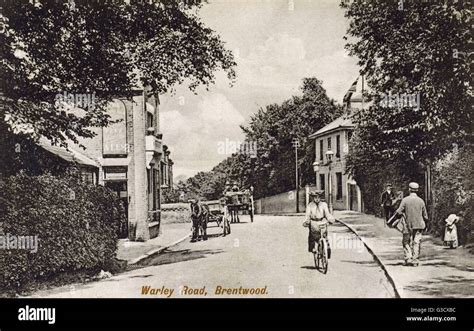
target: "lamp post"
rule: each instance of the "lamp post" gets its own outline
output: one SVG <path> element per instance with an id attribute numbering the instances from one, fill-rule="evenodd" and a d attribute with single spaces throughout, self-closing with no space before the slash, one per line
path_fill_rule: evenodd
<path id="1" fill-rule="evenodd" d="M 334 153 L 333 151 L 329 150 L 326 153 L 327 162 L 328 168 L 328 196 L 328 207 L 331 214 L 333 213 L 332 193 L 332 179 L 331 170 L 332 160 Z"/>
<path id="2" fill-rule="evenodd" d="M 300 145 L 299 141 L 297 138 L 293 138 L 292 142 L 294 147 L 295 147 L 295 171 L 296 191 L 296 213 L 299 213 L 299 185 L 298 166 L 298 148 Z"/>

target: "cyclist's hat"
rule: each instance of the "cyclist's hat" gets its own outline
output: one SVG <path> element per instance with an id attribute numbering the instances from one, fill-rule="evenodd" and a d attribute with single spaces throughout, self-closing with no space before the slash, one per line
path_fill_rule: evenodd
<path id="1" fill-rule="evenodd" d="M 321 197 L 325 196 L 324 195 L 324 191 L 322 190 L 313 190 L 309 191 L 309 196 L 312 197 L 316 196 Z"/>

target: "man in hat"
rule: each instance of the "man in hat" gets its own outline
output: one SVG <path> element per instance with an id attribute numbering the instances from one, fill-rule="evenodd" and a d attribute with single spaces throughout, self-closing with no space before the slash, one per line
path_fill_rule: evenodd
<path id="1" fill-rule="evenodd" d="M 229 180 L 228 179 L 225 183 L 225 187 L 223 192 L 223 196 L 225 196 L 227 192 L 231 191 L 232 186 L 231 185 Z"/>
<path id="2" fill-rule="evenodd" d="M 329 221 L 330 223 L 334 223 L 334 218 L 329 211 L 328 206 L 326 202 L 321 201 L 321 197 L 324 195 L 324 191 L 321 190 L 309 191 L 310 202 L 307 207 L 306 212 L 306 216 L 305 221 L 303 224 L 304 226 L 309 227 L 308 246 L 308 252 L 317 252 L 317 244 L 321 236 L 320 227 L 324 226 L 323 234 L 325 236 L 327 236 L 327 227 L 325 227 Z M 330 258 L 331 252 L 328 246 L 328 258 Z"/>
<path id="3" fill-rule="evenodd" d="M 392 190 L 392 186 L 389 182 L 386 185 L 386 191 L 383 192 L 381 196 L 381 206 L 384 211 L 386 224 L 393 214 L 393 202 L 395 198 L 395 196 Z"/>
<path id="4" fill-rule="evenodd" d="M 419 187 L 418 183 L 412 182 L 409 185 L 409 190 L 410 194 L 402 200 L 399 207 L 396 212 L 399 215 L 405 215 L 406 226 L 402 233 L 403 235 L 402 243 L 405 256 L 405 265 L 419 266 L 419 261 L 420 245 L 422 236 L 422 232 L 426 226 L 425 221 L 428 221 L 428 216 L 425 203 L 417 194 Z"/>

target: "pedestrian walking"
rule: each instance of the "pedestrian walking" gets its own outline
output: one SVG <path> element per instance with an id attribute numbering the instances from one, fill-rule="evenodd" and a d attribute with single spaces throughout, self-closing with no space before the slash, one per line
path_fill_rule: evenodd
<path id="1" fill-rule="evenodd" d="M 386 185 L 386 190 L 382 193 L 381 198 L 381 206 L 383 209 L 385 217 L 385 223 L 386 225 L 388 221 L 392 216 L 394 211 L 393 206 L 395 198 L 395 195 L 392 190 L 392 186 L 389 182 Z"/>
<path id="2" fill-rule="evenodd" d="M 399 207 L 396 211 L 397 216 L 401 216 L 404 215 L 406 224 L 403 230 L 402 242 L 405 258 L 405 265 L 410 266 L 419 266 L 419 258 L 422 235 L 422 231 L 425 229 L 428 216 L 425 203 L 417 194 L 419 187 L 418 183 L 412 182 L 409 185 L 409 190 L 410 194 L 402 200 Z"/>
<path id="3" fill-rule="evenodd" d="M 454 249 L 458 247 L 458 241 L 457 228 L 456 224 L 459 220 L 458 216 L 454 214 L 450 214 L 445 220 L 445 227 L 444 244 L 449 247 Z"/>

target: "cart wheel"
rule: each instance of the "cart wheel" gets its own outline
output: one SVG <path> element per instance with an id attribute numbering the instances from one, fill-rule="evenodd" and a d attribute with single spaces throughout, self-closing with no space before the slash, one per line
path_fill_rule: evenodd
<path id="1" fill-rule="evenodd" d="M 228 219 L 224 217 L 222 220 L 223 230 L 223 236 L 226 236 L 228 231 Z"/>

